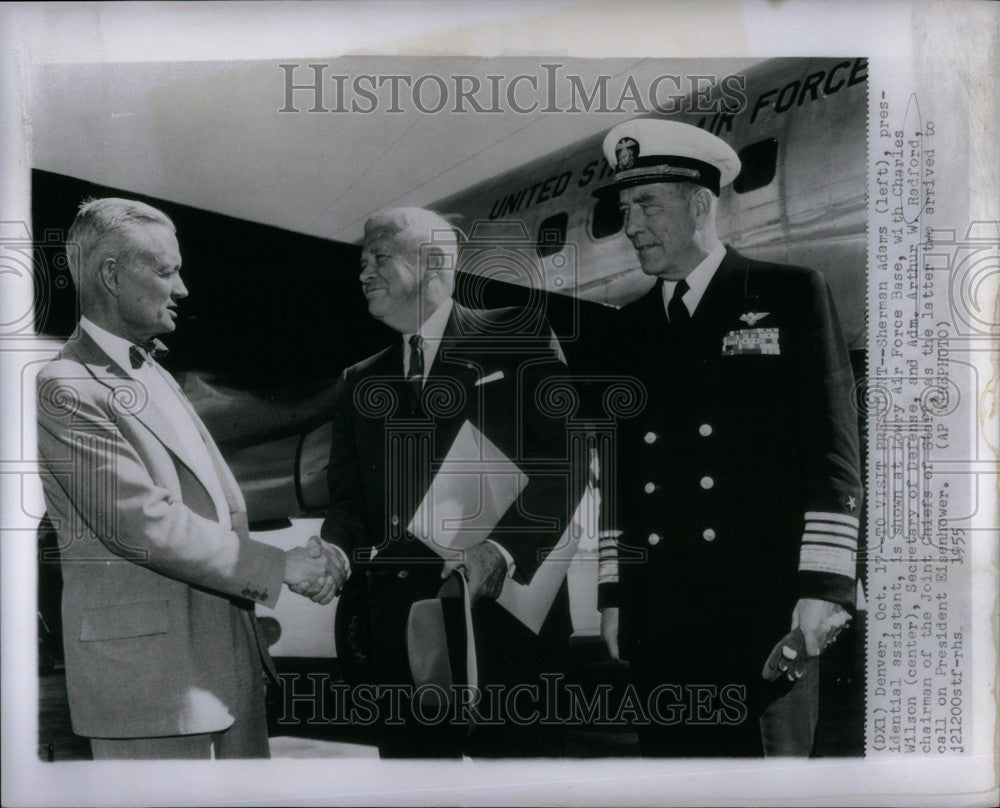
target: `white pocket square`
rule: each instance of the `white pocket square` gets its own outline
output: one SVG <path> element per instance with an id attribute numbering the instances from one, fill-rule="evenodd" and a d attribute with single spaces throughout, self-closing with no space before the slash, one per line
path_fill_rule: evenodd
<path id="1" fill-rule="evenodd" d="M 502 379 L 505 377 L 503 371 L 496 371 L 496 372 L 480 378 L 476 381 L 474 386 L 478 386 Z"/>

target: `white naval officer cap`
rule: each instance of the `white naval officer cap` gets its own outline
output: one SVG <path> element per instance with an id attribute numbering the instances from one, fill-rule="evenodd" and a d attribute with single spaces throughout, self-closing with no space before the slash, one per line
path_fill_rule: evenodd
<path id="1" fill-rule="evenodd" d="M 732 182 L 739 174 L 741 167 L 740 160 L 732 148 L 720 138 L 694 125 L 661 119 L 641 118 L 628 121 L 613 127 L 604 139 L 603 150 L 608 162 L 616 170 L 612 182 L 594 191 L 593 195 L 599 197 L 616 192 L 622 188 L 649 183 L 672 182 L 689 182 L 704 186 L 718 196 L 721 188 Z"/>

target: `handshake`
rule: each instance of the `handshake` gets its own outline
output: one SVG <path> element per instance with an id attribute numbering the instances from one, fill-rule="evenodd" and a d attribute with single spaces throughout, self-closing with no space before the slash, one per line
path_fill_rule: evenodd
<path id="1" fill-rule="evenodd" d="M 328 604 L 340 591 L 350 574 L 349 566 L 338 549 L 314 536 L 309 539 L 306 546 L 294 548 L 285 552 L 285 568 L 283 581 L 294 592 L 322 605 Z"/>

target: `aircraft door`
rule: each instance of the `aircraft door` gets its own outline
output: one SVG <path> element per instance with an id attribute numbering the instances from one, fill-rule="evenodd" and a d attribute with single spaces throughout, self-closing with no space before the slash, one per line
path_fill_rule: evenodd
<path id="1" fill-rule="evenodd" d="M 295 455 L 294 476 L 294 487 L 300 510 L 302 515 L 322 515 L 329 503 L 329 497 L 327 485 L 327 469 L 330 453 L 332 430 L 332 423 L 328 422 L 299 438 Z"/>

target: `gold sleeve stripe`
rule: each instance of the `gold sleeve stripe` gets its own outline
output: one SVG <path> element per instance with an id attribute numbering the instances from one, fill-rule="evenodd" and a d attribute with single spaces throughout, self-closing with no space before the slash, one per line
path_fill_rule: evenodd
<path id="1" fill-rule="evenodd" d="M 857 540 L 845 537 L 819 533 L 808 532 L 803 535 L 802 539 L 803 543 L 836 545 L 847 549 L 853 551 L 857 549 Z"/>
<path id="2" fill-rule="evenodd" d="M 855 517 L 849 515 L 830 512 L 805 512 L 805 521 L 814 520 L 836 522 L 852 526 L 856 528 L 859 527 L 859 520 Z"/>
<path id="3" fill-rule="evenodd" d="M 618 548 L 617 540 L 622 531 L 604 531 L 599 534 L 598 584 L 611 583 L 617 583 L 619 579 Z"/>
<path id="4" fill-rule="evenodd" d="M 858 529 L 853 527 L 839 524 L 815 521 L 807 521 L 805 527 L 806 532 L 814 531 L 838 535 L 847 537 L 856 538 L 858 534 Z"/>

